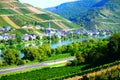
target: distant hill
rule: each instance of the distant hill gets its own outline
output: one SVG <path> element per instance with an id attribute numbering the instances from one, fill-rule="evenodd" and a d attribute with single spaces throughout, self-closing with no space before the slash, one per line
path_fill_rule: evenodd
<path id="1" fill-rule="evenodd" d="M 76 1 L 74 2 L 61 4 L 61 5 L 54 8 L 50 8 L 46 10 L 49 10 L 56 13 L 80 25 L 83 26 L 88 29 L 93 29 L 97 28 L 101 29 L 105 29 L 108 28 L 106 29 L 116 30 L 114 31 L 120 30 L 120 0 L 79 0 L 81 1 Z M 70 6 L 74 4 L 77 4 L 77 6 Z M 89 3 L 89 7 L 88 5 Z"/>
<path id="2" fill-rule="evenodd" d="M 40 29 L 36 28 L 36 26 L 37 26 L 44 28 L 48 28 L 48 24 L 50 21 L 51 27 L 51 28 L 56 29 L 64 29 L 79 28 L 79 26 L 63 18 L 58 15 L 52 13 L 39 8 L 34 7 L 30 5 L 21 3 L 21 2 L 18 1 L 20 0 L 0 0 L 0 27 L 7 26 L 11 26 L 14 30 L 10 32 L 11 34 L 18 33 L 22 34 L 31 33 L 39 34 L 41 33 Z"/>
<path id="3" fill-rule="evenodd" d="M 65 18 L 72 20 L 72 18 L 76 17 L 77 16 L 85 13 L 95 4 L 101 0 L 79 0 L 77 1 L 64 3 L 58 6 L 50 8 L 47 8 L 45 9 L 60 15 L 64 17 Z"/>

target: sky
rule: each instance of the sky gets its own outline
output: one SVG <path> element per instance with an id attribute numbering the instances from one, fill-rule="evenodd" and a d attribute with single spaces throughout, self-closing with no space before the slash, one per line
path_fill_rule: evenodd
<path id="1" fill-rule="evenodd" d="M 24 3 L 28 3 L 36 7 L 43 8 L 53 7 L 61 4 L 65 2 L 77 1 L 75 0 L 18 0 Z"/>

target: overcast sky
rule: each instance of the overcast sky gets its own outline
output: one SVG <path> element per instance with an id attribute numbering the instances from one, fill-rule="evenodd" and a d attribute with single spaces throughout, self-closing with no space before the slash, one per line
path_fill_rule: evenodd
<path id="1" fill-rule="evenodd" d="M 56 6 L 61 4 L 65 2 L 77 1 L 75 0 L 18 0 L 24 3 L 28 3 L 35 6 L 35 7 L 46 8 Z"/>

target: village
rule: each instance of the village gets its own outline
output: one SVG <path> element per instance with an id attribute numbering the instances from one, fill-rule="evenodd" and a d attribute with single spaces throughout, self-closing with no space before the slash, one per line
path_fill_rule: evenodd
<path id="1" fill-rule="evenodd" d="M 106 35 L 111 34 L 111 31 L 107 29 L 105 30 L 98 30 L 100 29 L 94 30 L 87 30 L 83 28 L 82 28 L 75 30 L 76 29 L 72 30 L 74 29 L 70 30 L 66 30 L 54 29 L 50 27 L 50 26 L 49 24 L 48 28 L 43 28 L 39 27 L 39 29 L 41 29 L 45 32 L 40 35 L 36 34 L 25 34 L 21 36 L 21 37 L 23 41 L 36 40 L 39 35 L 41 41 L 43 38 L 43 37 L 47 36 L 45 37 L 50 37 L 55 35 L 56 36 L 59 38 L 61 38 L 61 36 L 70 36 L 71 34 L 74 35 L 85 35 L 89 36 L 98 35 Z M 10 26 L 2 26 L 4 27 L 0 27 L 0 40 L 5 40 L 6 41 L 10 39 L 15 39 L 16 38 L 16 34 L 9 34 L 7 33 L 13 30 Z"/>

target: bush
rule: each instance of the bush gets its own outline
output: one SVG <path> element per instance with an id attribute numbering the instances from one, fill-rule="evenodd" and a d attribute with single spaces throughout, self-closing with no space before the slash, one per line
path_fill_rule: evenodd
<path id="1" fill-rule="evenodd" d="M 3 52 L 2 56 L 7 64 L 11 65 L 12 64 L 16 64 L 16 62 L 18 62 L 20 58 L 20 54 L 19 51 L 18 51 L 14 49 L 7 49 Z"/>
<path id="2" fill-rule="evenodd" d="M 25 64 L 24 60 L 20 60 L 22 59 L 18 60 L 16 64 L 18 65 L 22 65 Z"/>
<path id="3" fill-rule="evenodd" d="M 0 66 L 4 65 L 3 64 L 3 63 L 0 59 Z"/>

